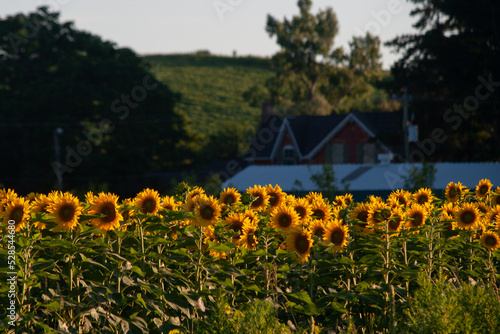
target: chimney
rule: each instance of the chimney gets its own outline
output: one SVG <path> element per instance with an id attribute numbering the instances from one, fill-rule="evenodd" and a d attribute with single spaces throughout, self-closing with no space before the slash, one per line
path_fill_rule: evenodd
<path id="1" fill-rule="evenodd" d="M 273 105 L 271 101 L 269 100 L 265 100 L 262 104 L 261 123 L 263 124 L 267 123 L 273 114 Z"/>

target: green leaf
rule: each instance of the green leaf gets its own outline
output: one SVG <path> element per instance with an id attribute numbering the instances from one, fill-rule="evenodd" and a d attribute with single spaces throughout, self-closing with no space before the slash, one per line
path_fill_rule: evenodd
<path id="1" fill-rule="evenodd" d="M 232 248 L 225 244 L 208 241 L 209 245 L 208 249 L 218 253 L 227 253 L 232 251 Z"/>
<path id="2" fill-rule="evenodd" d="M 38 306 L 53 310 L 58 311 L 60 308 L 60 303 L 57 301 L 53 300 L 47 303 L 42 303 L 38 302 L 37 305 Z"/>

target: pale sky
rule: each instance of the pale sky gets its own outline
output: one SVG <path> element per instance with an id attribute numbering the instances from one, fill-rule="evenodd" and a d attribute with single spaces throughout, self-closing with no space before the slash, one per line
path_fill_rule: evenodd
<path id="1" fill-rule="evenodd" d="M 239 55 L 272 56 L 278 49 L 277 43 L 266 34 L 265 29 L 267 13 L 282 21 L 284 17 L 290 18 L 298 13 L 297 0 L 291 0 L 53 0 L 0 0 L 0 18 L 21 12 L 26 13 L 33 11 L 40 5 L 48 5 L 50 9 L 61 13 L 60 22 L 73 21 L 77 29 L 87 31 L 100 36 L 104 40 L 115 42 L 118 47 L 129 47 L 139 54 L 156 54 L 187 53 L 199 50 L 207 50 L 216 55 L 232 55 L 234 50 Z M 353 35 L 363 35 L 369 31 L 380 37 L 383 43 L 401 34 L 414 32 L 411 24 L 416 20 L 408 15 L 414 6 L 406 0 L 313 0 L 313 13 L 317 13 L 318 9 L 332 7 L 339 21 L 340 30 L 334 42 L 335 47 L 343 46 L 346 51 Z M 384 68 L 388 69 L 398 57 L 387 48 L 382 48 Z"/>

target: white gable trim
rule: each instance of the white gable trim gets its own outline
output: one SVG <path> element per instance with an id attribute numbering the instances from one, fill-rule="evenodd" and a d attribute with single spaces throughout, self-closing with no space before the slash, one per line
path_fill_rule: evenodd
<path id="1" fill-rule="evenodd" d="M 302 154 L 299 147 L 290 125 L 288 119 L 285 117 L 283 121 L 277 138 L 274 145 L 273 149 L 271 153 L 270 158 L 272 160 L 274 159 L 282 142 L 284 136 L 287 130 L 289 132 L 293 143 L 294 148 L 298 154 L 298 158 L 301 159 L 303 158 Z"/>

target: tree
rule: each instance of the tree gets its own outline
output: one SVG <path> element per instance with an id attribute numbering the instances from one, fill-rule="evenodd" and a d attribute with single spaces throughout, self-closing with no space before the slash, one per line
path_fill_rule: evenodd
<path id="1" fill-rule="evenodd" d="M 84 187 L 89 183 L 99 184 L 105 182 L 117 186 L 132 181 L 147 172 L 175 167 L 182 164 L 187 152 L 182 151 L 181 144 L 188 139 L 184 131 L 184 119 L 174 112 L 175 103 L 180 97 L 155 79 L 155 75 L 131 49 L 117 49 L 113 43 L 103 41 L 100 37 L 76 30 L 71 22 L 59 23 L 59 14 L 49 11 L 47 7 L 40 7 L 33 13 L 10 16 L 0 20 L 0 63 L 0 98 L 2 102 L 0 142 L 3 148 L 3 159 L 8 162 L 1 165 L 2 182 L 5 186 L 38 191 L 46 191 L 54 188 L 57 176 L 63 176 L 65 189 Z M 55 149 L 55 138 L 60 142 L 59 149 Z M 57 150 L 61 156 L 57 162 Z"/>
<path id="2" fill-rule="evenodd" d="M 272 64 L 277 74 L 266 83 L 273 104 L 287 109 L 289 113 L 312 115 L 328 115 L 334 112 L 349 112 L 352 108 L 363 111 L 384 110 L 396 110 L 399 104 L 391 102 L 388 95 L 383 88 L 376 87 L 380 81 L 386 77 L 381 68 L 380 39 L 368 33 L 364 36 L 355 36 L 350 44 L 350 53 L 346 53 L 342 48 L 334 48 L 334 39 L 339 29 L 336 15 L 331 8 L 320 11 L 314 16 L 311 12 L 312 0 L 302 0 L 297 2 L 301 14 L 289 20 L 285 18 L 282 23 L 268 14 L 266 29 L 270 37 L 275 37 L 281 50 L 272 57 Z M 261 91 L 254 88 L 246 93 L 246 98 L 251 104 L 257 92 L 262 95 Z"/>
<path id="3" fill-rule="evenodd" d="M 491 0 L 483 0 L 472 3 L 466 0 L 411 0 L 416 6 L 411 15 L 418 18 L 414 26 L 419 33 L 399 36 L 387 44 L 403 54 L 391 69 L 398 89 L 406 87 L 414 97 L 411 107 L 415 112 L 416 122 L 422 124 L 434 124 L 429 127 L 421 127 L 420 138 L 431 138 L 433 129 L 440 128 L 445 130 L 447 140 L 438 145 L 431 156 L 432 160 L 497 160 L 500 153 L 500 35 L 498 24 L 500 13 L 500 2 Z"/>
<path id="4" fill-rule="evenodd" d="M 316 91 L 316 87 L 325 74 L 325 66 L 332 51 L 334 38 L 338 32 L 338 23 L 336 15 L 330 7 L 314 15 L 310 12 L 312 4 L 312 0 L 299 0 L 298 5 L 300 12 L 300 16 L 294 16 L 291 20 L 285 19 L 282 23 L 268 14 L 266 29 L 270 37 L 276 36 L 278 44 L 282 49 L 272 57 L 273 66 L 277 69 L 277 76 L 269 87 L 290 86 L 292 93 L 291 100 L 296 102 L 312 100 Z M 275 91 L 273 95 L 281 95 L 280 91 Z"/>

